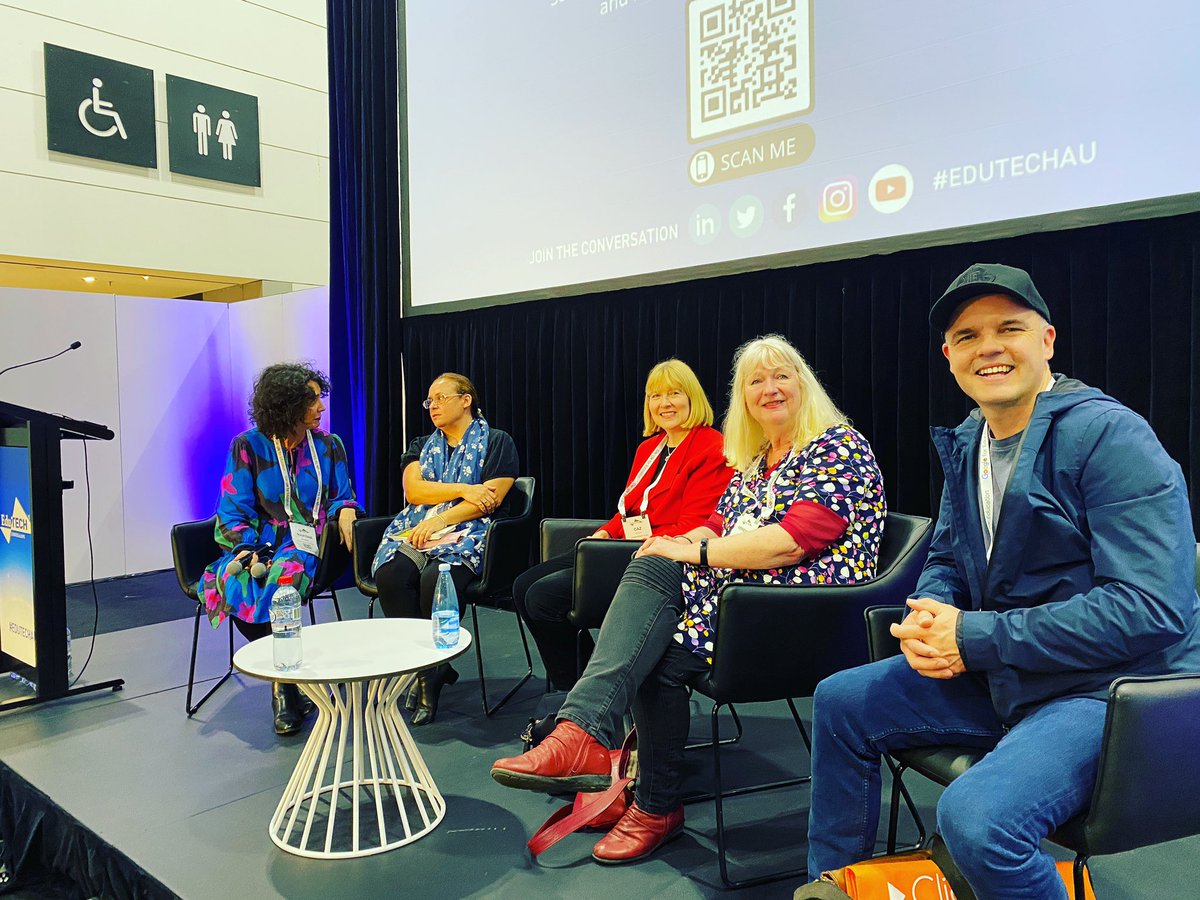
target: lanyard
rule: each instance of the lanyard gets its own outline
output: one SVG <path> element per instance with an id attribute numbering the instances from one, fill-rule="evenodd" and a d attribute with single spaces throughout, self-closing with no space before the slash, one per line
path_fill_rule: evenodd
<path id="1" fill-rule="evenodd" d="M 631 481 L 629 486 L 620 496 L 618 502 L 618 509 L 620 517 L 625 518 L 627 510 L 626 501 L 626 496 L 647 474 L 657 461 L 662 453 L 666 450 L 667 439 L 664 433 L 663 440 L 650 455 L 641 469 Z M 638 510 L 641 515 L 647 514 L 646 506 L 650 492 L 657 484 L 665 473 L 667 467 L 665 463 L 657 476 L 644 491 Z"/>
<path id="2" fill-rule="evenodd" d="M 990 429 L 985 419 L 981 435 L 978 464 L 978 495 L 984 520 L 988 525 L 983 530 L 986 557 L 989 561 L 994 541 L 995 528 L 993 524 L 993 516 L 994 500 L 992 486 L 992 471 L 990 449 Z M 1051 391 L 1056 380 L 1052 374 L 1042 392 Z M 1001 504 L 1004 502 L 1001 495 Z"/>
<path id="3" fill-rule="evenodd" d="M 284 508 L 289 521 L 294 521 L 291 501 L 293 490 L 293 479 L 286 465 L 284 451 L 277 436 L 274 441 L 279 467 L 283 478 L 284 492 Z M 309 429 L 306 434 L 311 460 L 314 466 L 317 485 L 317 491 L 312 510 L 313 523 L 317 522 L 317 512 L 320 506 L 323 488 L 323 478 L 314 440 Z M 298 484 L 296 490 L 298 495 Z"/>
<path id="4" fill-rule="evenodd" d="M 764 498 L 757 517 L 760 522 L 764 521 L 775 508 L 776 500 L 775 484 L 788 462 L 795 454 L 795 447 L 789 449 L 787 455 L 775 466 L 771 475 L 767 480 Z M 743 497 L 755 502 L 759 502 L 757 494 L 753 491 L 748 489 L 744 481 L 741 486 Z M 760 458 L 765 470 L 766 466 L 766 454 Z M 759 461 L 757 459 L 750 469 L 756 469 Z"/>

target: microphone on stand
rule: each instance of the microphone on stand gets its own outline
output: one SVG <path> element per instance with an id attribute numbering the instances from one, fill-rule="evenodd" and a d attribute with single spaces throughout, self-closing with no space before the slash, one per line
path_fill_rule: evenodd
<path id="1" fill-rule="evenodd" d="M 5 368 L 0 371 L 0 376 L 12 370 L 26 366 L 54 359 L 66 353 L 81 347 L 81 342 L 76 340 L 66 348 L 55 354 L 41 358 L 32 360 Z"/>

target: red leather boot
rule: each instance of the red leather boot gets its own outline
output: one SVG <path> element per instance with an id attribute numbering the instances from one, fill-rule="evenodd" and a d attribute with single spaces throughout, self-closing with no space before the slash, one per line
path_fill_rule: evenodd
<path id="1" fill-rule="evenodd" d="M 650 855 L 663 844 L 681 833 L 684 825 L 684 811 L 682 805 L 664 815 L 655 815 L 644 811 L 635 802 L 607 835 L 596 844 L 593 850 L 593 858 L 604 864 L 620 864 L 640 860 Z"/>
<path id="2" fill-rule="evenodd" d="M 494 763 L 491 772 L 493 778 L 502 785 L 529 790 L 546 792 L 569 791 L 594 792 L 606 790 L 611 784 L 612 763 L 609 751 L 594 738 L 573 722 L 563 719 L 538 746 L 520 756 L 500 759 Z"/>

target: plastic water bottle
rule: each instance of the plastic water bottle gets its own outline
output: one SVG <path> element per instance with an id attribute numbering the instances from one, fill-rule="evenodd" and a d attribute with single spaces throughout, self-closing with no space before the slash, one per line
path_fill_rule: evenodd
<path id="1" fill-rule="evenodd" d="M 72 650 L 72 636 L 70 628 L 66 627 L 66 652 L 67 678 L 68 682 L 73 681 L 74 677 Z"/>
<path id="2" fill-rule="evenodd" d="M 290 671 L 300 667 L 303 658 L 301 639 L 301 599 L 299 593 L 292 586 L 292 576 L 282 576 L 272 598 L 270 609 L 270 617 L 273 635 L 273 658 L 275 669 L 282 671 Z"/>
<path id="3" fill-rule="evenodd" d="M 455 585 L 450 573 L 450 563 L 440 563 L 432 607 L 432 632 L 434 646 L 438 649 L 451 649 L 458 646 L 460 636 L 459 608 Z"/>

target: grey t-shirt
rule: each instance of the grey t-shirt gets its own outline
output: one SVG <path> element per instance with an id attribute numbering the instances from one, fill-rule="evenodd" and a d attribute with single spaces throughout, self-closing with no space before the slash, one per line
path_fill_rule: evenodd
<path id="1" fill-rule="evenodd" d="M 1023 431 L 1003 439 L 991 439 L 990 444 L 991 473 L 990 478 L 993 499 L 991 522 L 987 521 L 981 502 L 981 521 L 986 545 L 992 540 L 999 517 L 1004 493 L 1015 462 Z"/>

